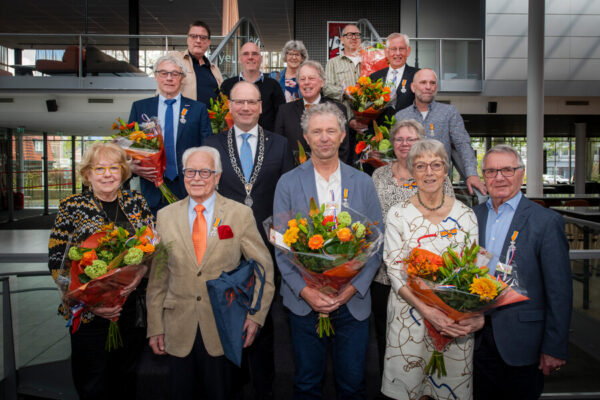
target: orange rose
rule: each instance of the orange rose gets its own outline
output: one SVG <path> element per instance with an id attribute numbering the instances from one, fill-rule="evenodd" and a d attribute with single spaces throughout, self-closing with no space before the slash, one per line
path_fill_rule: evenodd
<path id="1" fill-rule="evenodd" d="M 97 255 L 94 249 L 89 251 L 84 253 L 80 262 L 80 265 L 85 266 L 90 266 L 94 260 L 98 259 Z"/>
<path id="2" fill-rule="evenodd" d="M 308 242 L 308 246 L 313 250 L 317 250 L 321 248 L 323 246 L 324 240 L 322 236 L 323 235 L 318 234 L 311 237 Z"/>
<path id="3" fill-rule="evenodd" d="M 347 242 L 351 240 L 352 240 L 353 236 L 351 230 L 348 228 L 342 228 L 336 232 L 338 239 L 342 242 Z"/>

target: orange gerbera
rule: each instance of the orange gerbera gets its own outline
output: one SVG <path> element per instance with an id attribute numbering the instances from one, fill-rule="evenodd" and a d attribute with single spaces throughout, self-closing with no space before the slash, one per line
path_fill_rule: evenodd
<path id="1" fill-rule="evenodd" d="M 323 246 L 324 240 L 322 236 L 323 235 L 318 234 L 311 237 L 308 242 L 308 246 L 313 250 L 317 250 L 321 248 Z"/>
<path id="2" fill-rule="evenodd" d="M 88 266 L 92 265 L 93 261 L 99 258 L 97 256 L 95 250 L 91 250 L 84 253 L 80 262 L 80 265 L 84 266 Z"/>
<path id="3" fill-rule="evenodd" d="M 341 229 L 336 232 L 338 239 L 342 242 L 347 242 L 351 240 L 352 240 L 353 236 L 351 231 L 350 229 L 346 227 Z"/>
<path id="4" fill-rule="evenodd" d="M 148 244 L 141 244 L 134 247 L 137 248 L 141 250 L 145 253 L 150 253 L 154 252 L 155 248 L 151 243 L 146 243 Z"/>
<path id="5" fill-rule="evenodd" d="M 356 154 L 360 154 L 366 147 L 367 145 L 365 141 L 361 141 L 357 143 L 355 147 L 355 152 Z"/>

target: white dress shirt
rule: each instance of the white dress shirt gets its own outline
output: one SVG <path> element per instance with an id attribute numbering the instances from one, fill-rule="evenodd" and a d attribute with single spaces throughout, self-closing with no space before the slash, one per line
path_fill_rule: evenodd
<path id="1" fill-rule="evenodd" d="M 305 109 L 307 104 L 308 104 L 312 105 L 311 106 L 319 104 L 321 99 L 321 95 L 319 93 L 319 95 L 315 101 L 311 103 L 308 103 L 305 98 L 303 98 Z"/>
<path id="2" fill-rule="evenodd" d="M 317 199 L 319 206 L 324 203 L 326 204 L 325 211 L 325 215 L 329 215 L 333 214 L 333 209 L 336 209 L 338 214 L 341 211 L 342 195 L 341 171 L 339 161 L 338 162 L 338 166 L 335 172 L 331 174 L 328 181 L 318 173 L 316 169 L 314 169 L 316 186 L 318 199 Z"/>
<path id="3" fill-rule="evenodd" d="M 234 125 L 234 130 L 238 155 L 239 157 L 241 154 L 241 149 L 244 139 L 240 136 L 245 133 L 249 133 L 252 135 L 248 139 L 249 144 L 252 152 L 252 156 L 253 164 L 255 159 L 257 149 L 258 139 L 258 125 L 256 125 L 250 130 L 246 132 Z"/>
<path id="4" fill-rule="evenodd" d="M 395 90 L 400 86 L 402 79 L 403 74 L 405 69 L 405 65 L 403 65 L 403 66 L 397 69 L 393 69 L 389 67 L 387 75 L 386 80 L 383 84 L 391 84 L 393 80 L 394 76 L 393 71 L 397 71 L 396 77 L 395 88 L 392 88 Z"/>

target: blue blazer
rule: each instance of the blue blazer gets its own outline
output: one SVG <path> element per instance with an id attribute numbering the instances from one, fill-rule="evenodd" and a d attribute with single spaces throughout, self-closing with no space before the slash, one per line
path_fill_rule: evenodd
<path id="1" fill-rule="evenodd" d="M 318 199 L 312 159 L 308 161 L 282 176 L 276 187 L 273 211 L 275 216 L 291 211 L 298 212 L 308 212 L 311 197 Z M 378 221 L 382 228 L 382 215 L 380 205 L 372 179 L 366 174 L 340 162 L 342 190 L 348 189 L 348 201 L 351 208 L 365 215 L 373 222 Z M 300 292 L 306 285 L 300 273 L 297 269 L 280 250 L 276 250 L 276 260 L 282 276 L 281 294 L 283 298 L 283 304 L 295 314 L 302 316 L 307 315 L 312 309 L 300 296 Z M 348 311 L 358 320 L 364 320 L 370 316 L 371 304 L 369 287 L 382 259 L 382 249 L 370 258 L 360 272 L 353 278 L 352 283 L 358 292 L 347 302 Z"/>
<path id="2" fill-rule="evenodd" d="M 181 109 L 187 108 L 186 121 L 185 125 L 179 122 L 177 131 L 176 156 L 179 175 L 173 182 L 165 181 L 167 185 L 179 199 L 183 199 L 187 194 L 184 186 L 182 168 L 183 170 L 182 159 L 183 153 L 186 149 L 203 145 L 205 138 L 212 134 L 212 130 L 205 105 L 185 97 L 182 97 L 182 105 Z M 146 114 L 148 117 L 157 116 L 158 112 L 158 96 L 135 101 L 132 105 L 129 118 L 129 122 L 135 121 L 142 122 L 142 114 Z M 150 207 L 154 210 L 159 206 L 162 196 L 160 190 L 155 187 L 154 183 L 144 179 L 140 179 L 141 191 Z"/>
<path id="3" fill-rule="evenodd" d="M 512 233 L 518 231 L 514 260 L 520 281 L 525 287 L 530 300 L 494 309 L 490 313 L 495 341 L 502 359 L 511 366 L 525 366 L 539 363 L 540 352 L 562 360 L 567 360 L 568 335 L 572 306 L 572 285 L 568 243 L 565 232 L 564 221 L 561 215 L 522 197 L 511 223 L 501 254 L 500 261 L 504 262 Z M 473 208 L 478 220 L 480 244 L 485 247 L 486 228 L 488 209 L 484 203 Z"/>

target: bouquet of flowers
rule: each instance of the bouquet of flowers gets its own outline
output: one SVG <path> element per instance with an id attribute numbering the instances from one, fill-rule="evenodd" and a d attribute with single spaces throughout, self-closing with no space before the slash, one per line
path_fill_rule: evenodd
<path id="1" fill-rule="evenodd" d="M 233 119 L 231 114 L 229 110 L 228 99 L 224 93 L 220 93 L 216 100 L 210 98 L 210 106 L 208 109 L 208 113 L 213 133 L 216 134 L 225 130 L 230 129 L 233 125 Z"/>
<path id="2" fill-rule="evenodd" d="M 145 122 L 140 126 L 137 121 L 127 124 L 120 118 L 112 126 L 112 130 L 117 130 L 118 132 L 112 136 L 115 143 L 125 150 L 128 155 L 134 159 L 140 160 L 140 165 L 144 167 L 154 167 L 157 171 L 157 177 L 155 181 L 155 185 L 161 192 L 169 204 L 179 201 L 176 197 L 163 181 L 163 175 L 166 168 L 166 160 L 163 140 L 159 121 L 157 117 L 148 118 L 144 115 Z"/>
<path id="3" fill-rule="evenodd" d="M 390 118 L 386 115 L 384 125 L 380 126 L 375 122 L 373 122 L 374 134 L 371 134 L 366 131 L 357 133 L 357 143 L 355 147 L 355 153 L 360 156 L 358 162 L 362 169 L 362 164 L 366 163 L 372 165 L 375 169 L 394 161 L 396 157 L 394 152 L 393 145 L 390 140 L 389 130 L 396 122 L 395 117 Z"/>
<path id="4" fill-rule="evenodd" d="M 368 76 L 375 72 L 388 67 L 388 63 L 386 55 L 384 50 L 385 46 L 383 43 L 377 42 L 373 43 L 365 42 L 363 44 L 363 48 L 361 52 L 361 76 Z"/>
<path id="5" fill-rule="evenodd" d="M 365 76 L 361 76 L 356 85 L 347 87 L 344 91 L 344 96 L 349 99 L 353 113 L 357 121 L 367 124 L 374 120 L 380 115 L 382 111 L 393 99 L 390 87 L 384 85 L 382 78 L 373 83 L 369 77 Z"/>
<path id="6" fill-rule="evenodd" d="M 345 205 L 342 212 L 326 215 L 325 204 L 318 206 L 312 197 L 308 216 L 298 212 L 294 217 L 292 214 L 276 216 L 265 221 L 264 225 L 271 243 L 286 254 L 291 262 L 297 267 L 307 285 L 328 295 L 335 296 L 357 275 L 370 257 L 379 250 L 383 240 L 383 235 L 377 226 L 378 222 L 368 221 L 366 217 Z M 335 334 L 328 314 L 319 314 L 317 332 L 319 336 Z"/>
<path id="7" fill-rule="evenodd" d="M 440 309 L 449 317 L 456 321 L 470 317 L 475 313 L 484 311 L 488 309 L 527 300 L 523 289 L 518 287 L 518 281 L 514 279 L 510 286 L 499 278 L 495 278 L 489 274 L 486 265 L 492 257 L 490 253 L 478 246 L 476 242 L 469 244 L 467 239 L 467 243 L 456 248 L 449 245 L 441 256 L 432 252 L 418 247 L 413 249 L 404 261 L 407 285 L 413 293 L 428 305 Z M 438 377 L 446 375 L 443 352 L 447 344 L 451 342 L 452 338 L 442 336 L 428 321 L 424 320 L 426 328 L 434 343 L 435 350 L 425 370 L 426 374 L 431 375 L 436 372 Z"/>
<path id="8" fill-rule="evenodd" d="M 65 305 L 71 307 L 72 315 L 70 323 L 74 333 L 79 327 L 83 306 L 94 307 L 109 307 L 122 306 L 128 297 L 122 295 L 122 290 L 137 280 L 141 279 L 151 258 L 160 254 L 160 259 L 166 261 L 166 248 L 159 245 L 159 239 L 149 226 L 142 226 L 132 235 L 126 230 L 121 227 L 115 227 L 112 223 L 102 227 L 102 230 L 92 235 L 78 245 L 67 245 L 68 250 L 65 255 L 57 283 L 62 294 Z M 123 345 L 117 322 L 117 318 L 110 322 L 106 346 L 107 351 Z"/>

